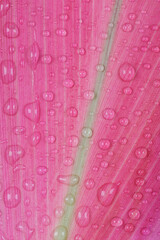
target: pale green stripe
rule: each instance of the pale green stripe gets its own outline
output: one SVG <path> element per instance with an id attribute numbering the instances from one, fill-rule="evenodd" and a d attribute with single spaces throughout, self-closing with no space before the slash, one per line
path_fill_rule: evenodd
<path id="1" fill-rule="evenodd" d="M 99 64 L 101 64 L 105 66 L 105 71 L 101 72 L 97 72 L 95 87 L 94 91 L 95 93 L 95 98 L 91 101 L 88 112 L 86 118 L 84 127 L 93 128 L 94 123 L 99 100 L 100 100 L 101 92 L 105 77 L 107 67 L 110 54 L 112 47 L 115 34 L 115 32 L 117 25 L 118 18 L 122 2 L 122 0 L 116 0 L 110 24 L 109 23 L 108 35 L 101 57 Z M 80 143 L 75 160 L 75 162 L 73 170 L 73 174 L 80 176 L 82 176 L 83 170 L 84 170 L 84 166 L 86 163 L 90 140 L 92 139 L 88 138 L 85 138 L 81 136 Z M 73 216 L 75 205 L 70 206 L 66 205 L 65 206 L 64 211 L 65 213 L 61 220 L 59 224 L 67 227 L 69 234 L 69 227 L 71 223 Z M 69 187 L 68 192 L 68 193 L 72 193 L 75 197 L 76 198 L 78 190 L 80 184 L 78 185 L 73 187 Z"/>

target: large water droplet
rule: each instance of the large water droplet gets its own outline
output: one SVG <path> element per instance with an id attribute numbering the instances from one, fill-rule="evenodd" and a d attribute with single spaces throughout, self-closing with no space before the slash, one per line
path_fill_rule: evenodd
<path id="1" fill-rule="evenodd" d="M 24 157 L 25 153 L 24 149 L 21 146 L 17 145 L 10 145 L 6 147 L 5 154 L 5 160 L 6 160 L 8 164 L 13 165 L 19 160 L 19 159 Z"/>
<path id="2" fill-rule="evenodd" d="M 38 101 L 30 103 L 29 103 L 25 105 L 24 110 L 24 116 L 33 122 L 38 122 L 40 118 L 40 105 Z"/>
<path id="3" fill-rule="evenodd" d="M 32 235 L 34 234 L 35 230 L 29 227 L 28 223 L 24 221 L 21 221 L 17 223 L 15 227 L 16 230 L 24 234 L 25 235 L 25 239 L 27 240 L 31 239 Z"/>
<path id="4" fill-rule="evenodd" d="M 18 111 L 18 103 L 16 99 L 15 98 L 11 98 L 9 99 L 8 99 L 6 103 L 4 105 L 3 110 L 6 115 L 11 116 L 17 115 L 16 114 Z"/>
<path id="5" fill-rule="evenodd" d="M 15 81 L 16 77 L 16 67 L 14 62 L 10 60 L 3 60 L 0 65 L 0 78 L 2 79 L 2 83 L 5 84 L 9 84 L 14 81 Z"/>
<path id="6" fill-rule="evenodd" d="M 67 240 L 68 231 L 66 227 L 64 226 L 60 226 L 56 227 L 53 234 L 54 240 Z"/>
<path id="7" fill-rule="evenodd" d="M 7 22 L 7 24 L 6 22 L 3 28 L 3 33 L 5 37 L 10 38 L 14 38 L 18 37 L 19 33 L 19 28 L 18 27 L 15 23 L 11 22 Z"/>
<path id="8" fill-rule="evenodd" d="M 2 17 L 6 15 L 10 7 L 10 4 L 8 0 L 1 0 L 0 3 L 0 17 Z"/>
<path id="9" fill-rule="evenodd" d="M 134 79 L 135 77 L 135 71 L 134 67 L 130 64 L 129 63 L 125 63 L 121 65 L 119 69 L 119 75 L 121 79 L 121 80 L 126 81 L 130 81 Z"/>
<path id="10" fill-rule="evenodd" d="M 26 58 L 28 63 L 32 69 L 36 69 L 38 61 L 39 61 L 40 53 L 39 46 L 37 42 L 34 42 L 28 49 L 26 53 Z"/>
<path id="11" fill-rule="evenodd" d="M 9 187 L 4 191 L 3 195 L 3 199 L 4 203 L 7 208 L 14 208 L 18 206 L 20 204 L 21 200 L 21 194 L 20 189 L 14 186 L 10 187 Z"/>
<path id="12" fill-rule="evenodd" d="M 79 227 L 87 227 L 89 225 L 91 218 L 91 212 L 89 207 L 85 206 L 80 206 L 82 207 L 79 207 L 76 213 L 76 218 L 75 216 L 76 223 L 77 223 Z"/>
<path id="13" fill-rule="evenodd" d="M 59 183 L 62 183 L 67 185 L 74 186 L 78 184 L 80 179 L 79 176 L 75 175 L 58 175 L 57 180 Z"/>
<path id="14" fill-rule="evenodd" d="M 102 205 L 106 207 L 112 204 L 112 202 L 113 202 L 118 189 L 118 186 L 116 184 L 112 183 L 105 183 L 107 184 L 103 184 L 97 191 L 97 196 L 98 200 L 101 204 Z"/>

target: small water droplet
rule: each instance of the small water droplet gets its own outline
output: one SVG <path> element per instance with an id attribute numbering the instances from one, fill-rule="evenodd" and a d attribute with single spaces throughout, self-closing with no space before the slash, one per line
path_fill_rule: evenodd
<path id="1" fill-rule="evenodd" d="M 58 175 L 57 180 L 58 182 L 64 184 L 72 186 L 74 186 L 78 184 L 80 179 L 79 176 L 75 175 Z"/>
<path id="2" fill-rule="evenodd" d="M 105 70 L 105 66 L 101 64 L 98 64 L 96 67 L 97 72 L 103 72 Z"/>
<path id="3" fill-rule="evenodd" d="M 1 0 L 0 3 L 0 17 L 2 17 L 6 15 L 10 7 L 10 2 L 7 0 Z"/>
<path id="4" fill-rule="evenodd" d="M 148 153 L 147 149 L 144 147 L 138 147 L 135 151 L 135 156 L 140 159 L 143 159 L 147 157 Z"/>
<path id="5" fill-rule="evenodd" d="M 123 220 L 122 219 L 118 217 L 115 217 L 111 219 L 111 226 L 115 227 L 119 227 L 123 225 Z"/>
<path id="6" fill-rule="evenodd" d="M 68 205 L 74 205 L 75 201 L 75 199 L 74 195 L 70 193 L 71 194 L 67 194 L 65 198 L 65 203 Z"/>
<path id="7" fill-rule="evenodd" d="M 67 145 L 71 147 L 77 147 L 79 143 L 79 138 L 77 136 L 73 135 L 69 137 L 68 137 L 67 141 Z"/>
<path id="8" fill-rule="evenodd" d="M 66 227 L 64 226 L 57 226 L 54 231 L 53 236 L 54 240 L 67 240 L 68 231 Z"/>
<path id="9" fill-rule="evenodd" d="M 115 111 L 113 109 L 109 108 L 105 108 L 102 112 L 102 115 L 104 119 L 108 120 L 112 120 L 115 116 Z"/>
<path id="10" fill-rule="evenodd" d="M 134 220 L 138 220 L 139 219 L 141 215 L 139 210 L 134 208 L 132 209 L 130 209 L 128 213 L 129 217 Z"/>
<path id="11" fill-rule="evenodd" d="M 2 81 L 3 84 L 10 84 L 10 83 L 15 81 L 16 77 L 16 67 L 14 62 L 10 60 L 3 60 L 0 65 L 0 74 Z"/>
<path id="12" fill-rule="evenodd" d="M 87 227 L 89 224 L 91 220 L 91 212 L 89 207 L 87 206 L 82 206 L 78 208 L 76 214 L 75 218 L 76 222 L 79 227 Z"/>
<path id="13" fill-rule="evenodd" d="M 111 144 L 110 140 L 106 139 L 101 139 L 98 141 L 98 145 L 100 149 L 104 150 L 108 150 L 110 148 Z"/>
<path id="14" fill-rule="evenodd" d="M 95 181 L 91 178 L 87 178 L 89 179 L 86 179 L 84 183 L 87 190 L 88 189 L 89 190 L 94 188 L 95 184 Z"/>
<path id="15" fill-rule="evenodd" d="M 89 127 L 84 127 L 82 130 L 82 136 L 86 138 L 88 138 L 92 137 L 93 133 L 92 129 L 88 128 Z"/>
<path id="16" fill-rule="evenodd" d="M 98 188 L 97 192 L 97 196 L 98 200 L 100 203 L 102 205 L 106 207 L 110 205 L 111 205 L 114 200 L 115 197 L 118 190 L 118 186 L 116 184 L 112 183 L 105 183 L 107 184 L 103 184 L 100 188 Z"/>
<path id="17" fill-rule="evenodd" d="M 133 80 L 135 77 L 135 73 L 136 75 L 134 67 L 132 65 L 128 63 L 125 63 L 121 65 L 119 69 L 119 75 L 121 79 L 122 80 L 126 82 L 129 81 Z"/>
<path id="18" fill-rule="evenodd" d="M 24 180 L 22 185 L 25 190 L 28 191 L 34 191 L 35 187 L 35 182 L 31 179 L 27 178 L 29 179 L 26 179 Z"/>
<path id="19" fill-rule="evenodd" d="M 43 214 L 42 219 L 41 221 L 44 226 L 49 226 L 51 222 L 51 220 L 49 216 L 48 215 L 44 215 Z"/>

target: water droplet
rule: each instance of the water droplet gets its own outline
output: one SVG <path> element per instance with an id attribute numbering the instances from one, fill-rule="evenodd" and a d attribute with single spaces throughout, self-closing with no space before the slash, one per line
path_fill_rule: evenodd
<path id="1" fill-rule="evenodd" d="M 98 145 L 100 149 L 104 150 L 108 150 L 108 149 L 111 145 L 110 140 L 106 139 L 101 139 L 98 141 Z"/>
<path id="2" fill-rule="evenodd" d="M 50 64 L 52 61 L 52 56 L 50 55 L 43 55 L 45 56 L 41 56 L 41 62 L 44 64 Z"/>
<path id="3" fill-rule="evenodd" d="M 53 92 L 51 91 L 45 91 L 47 92 L 43 92 L 42 97 L 44 101 L 45 99 L 45 101 L 49 102 L 53 101 L 55 96 Z"/>
<path id="4" fill-rule="evenodd" d="M 2 17 L 6 15 L 10 7 L 10 4 L 8 0 L 1 0 L 0 3 L 0 17 Z"/>
<path id="5" fill-rule="evenodd" d="M 105 70 L 105 66 L 101 64 L 99 64 L 96 66 L 96 70 L 99 72 L 103 72 Z"/>
<path id="6" fill-rule="evenodd" d="M 18 103 L 16 99 L 15 98 L 11 98 L 9 99 L 8 99 L 6 103 L 4 105 L 3 110 L 6 115 L 11 116 L 17 115 L 16 114 L 18 111 Z"/>
<path id="7" fill-rule="evenodd" d="M 38 166 L 37 169 L 37 174 L 40 175 L 44 175 L 48 172 L 48 168 L 45 166 Z"/>
<path id="8" fill-rule="evenodd" d="M 135 181 L 135 185 L 138 186 L 143 186 L 145 182 L 144 179 L 139 177 L 140 178 L 136 178 Z"/>
<path id="9" fill-rule="evenodd" d="M 77 136 L 73 135 L 69 137 L 68 137 L 67 141 L 67 145 L 71 147 L 77 147 L 79 143 L 79 138 Z"/>
<path id="10" fill-rule="evenodd" d="M 133 89 L 130 87 L 127 87 L 123 88 L 123 93 L 126 95 L 131 95 L 133 93 Z"/>
<path id="11" fill-rule="evenodd" d="M 17 223 L 15 227 L 16 230 L 24 234 L 25 235 L 25 239 L 28 240 L 31 238 L 35 231 L 35 229 L 30 228 L 27 222 L 23 221 L 21 221 Z"/>
<path id="12" fill-rule="evenodd" d="M 55 217 L 60 218 L 64 215 L 64 211 L 62 207 L 56 207 L 54 211 L 54 213 Z"/>
<path id="13" fill-rule="evenodd" d="M 10 187 L 9 187 L 4 191 L 3 195 L 3 199 L 4 203 L 7 208 L 14 208 L 18 206 L 20 204 L 21 200 L 21 193 L 20 189 L 14 186 Z"/>
<path id="14" fill-rule="evenodd" d="M 153 82 L 153 86 L 156 88 L 159 88 L 160 86 L 160 80 L 156 79 L 158 80 L 154 80 Z"/>
<path id="15" fill-rule="evenodd" d="M 10 38 L 14 38 L 18 37 L 19 33 L 19 29 L 17 25 L 15 23 L 11 22 L 6 22 L 4 25 L 3 29 L 3 33 L 5 37 Z"/>
<path id="16" fill-rule="evenodd" d="M 84 185 L 85 183 L 85 186 L 88 190 L 93 189 L 95 185 L 95 181 L 91 178 L 87 178 L 89 179 L 86 179 Z"/>
<path id="17" fill-rule="evenodd" d="M 77 108 L 73 107 L 69 107 L 71 108 L 67 109 L 67 114 L 71 117 L 77 117 L 78 116 L 78 112 Z"/>
<path id="18" fill-rule="evenodd" d="M 64 184 L 72 186 L 74 186 L 78 184 L 80 179 L 79 176 L 75 175 L 58 175 L 57 180 L 58 182 Z"/>
<path id="19" fill-rule="evenodd" d="M 151 232 L 149 228 L 144 227 L 144 228 L 141 229 L 141 233 L 143 236 L 147 236 L 150 235 Z"/>
<path id="20" fill-rule="evenodd" d="M 51 135 L 47 137 L 46 140 L 49 144 L 51 144 L 55 143 L 56 139 L 57 138 L 53 135 Z"/>
<path id="21" fill-rule="evenodd" d="M 119 75 L 121 79 L 122 80 L 126 82 L 129 81 L 133 80 L 135 77 L 135 71 L 134 67 L 130 64 L 129 63 L 125 63 L 121 65 L 119 69 Z"/>
<path id="22" fill-rule="evenodd" d="M 56 35 L 62 37 L 66 37 L 67 35 L 67 30 L 65 29 L 57 29 L 56 31 Z"/>
<path id="23" fill-rule="evenodd" d="M 119 124 L 122 126 L 126 127 L 129 123 L 129 119 L 124 117 L 119 119 Z"/>
<path id="24" fill-rule="evenodd" d="M 123 220 L 122 219 L 118 217 L 115 217 L 111 219 L 111 226 L 115 227 L 119 227 L 123 225 Z"/>
<path id="25" fill-rule="evenodd" d="M 40 105 L 38 101 L 30 103 L 29 103 L 24 106 L 24 115 L 25 117 L 33 122 L 38 122 L 40 119 Z"/>
<path id="26" fill-rule="evenodd" d="M 6 160 L 8 164 L 13 165 L 20 159 L 24 157 L 25 153 L 24 149 L 21 146 L 17 145 L 10 145 L 6 147 L 5 154 L 5 160 Z"/>
<path id="27" fill-rule="evenodd" d="M 135 156 L 140 159 L 145 159 L 143 158 L 147 157 L 148 153 L 147 149 L 144 147 L 138 147 L 135 151 Z"/>
<path id="28" fill-rule="evenodd" d="M 98 200 L 100 203 L 102 205 L 106 207 L 112 204 L 112 202 L 113 202 L 117 192 L 118 188 L 118 186 L 116 184 L 112 183 L 105 183 L 107 184 L 103 184 L 100 188 L 98 188 L 97 192 L 97 196 Z"/>
<path id="29" fill-rule="evenodd" d="M 17 126 L 13 128 L 13 131 L 15 135 L 22 135 L 26 132 L 26 128 L 23 126 Z"/>
<path id="30" fill-rule="evenodd" d="M 108 120 L 112 120 L 115 116 L 115 111 L 113 109 L 109 108 L 105 108 L 102 112 L 102 115 L 104 119 Z"/>
<path id="31" fill-rule="evenodd" d="M 79 48 L 77 51 L 78 54 L 82 56 L 86 54 L 86 50 L 83 48 Z"/>
<path id="32" fill-rule="evenodd" d="M 50 225 L 51 221 L 50 217 L 47 215 L 43 215 L 42 217 L 42 221 L 41 219 L 43 225 L 46 226 Z"/>
<path id="33" fill-rule="evenodd" d="M 138 192 L 135 192 L 133 196 L 133 199 L 137 200 L 141 200 L 143 196 L 142 193 Z"/>
<path id="34" fill-rule="evenodd" d="M 74 85 L 75 84 L 73 80 L 71 79 L 67 79 L 63 81 L 63 86 L 67 88 L 72 88 Z"/>
<path id="35" fill-rule="evenodd" d="M 10 84 L 10 83 L 15 81 L 16 77 L 16 67 L 14 62 L 10 60 L 4 60 L 1 62 L 0 69 L 0 74 L 2 81 L 3 84 Z"/>
<path id="36" fill-rule="evenodd" d="M 92 129 L 88 128 L 89 127 L 84 127 L 82 130 L 82 136 L 86 138 L 88 138 L 92 137 L 93 133 Z"/>
<path id="37" fill-rule="evenodd" d="M 35 146 L 40 142 L 41 138 L 41 133 L 39 132 L 35 132 L 33 133 L 32 133 L 28 140 L 29 140 L 29 142 L 31 146 Z"/>
<path id="38" fill-rule="evenodd" d="M 87 100 L 93 100 L 95 97 L 95 93 L 92 91 L 87 90 L 87 91 L 84 92 L 83 97 Z"/>
<path id="39" fill-rule="evenodd" d="M 36 69 L 38 61 L 39 61 L 40 53 L 39 46 L 37 42 L 34 42 L 28 49 L 26 53 L 26 58 L 28 63 L 32 69 Z"/>
<path id="40" fill-rule="evenodd" d="M 71 194 L 67 194 L 65 198 L 65 203 L 68 205 L 73 205 L 75 202 L 75 197 L 70 193 Z"/>
<path id="41" fill-rule="evenodd" d="M 85 206 L 82 206 L 78 208 L 76 214 L 75 218 L 76 222 L 79 227 L 87 227 L 89 224 L 91 220 L 91 212 L 89 207 Z"/>
<path id="42" fill-rule="evenodd" d="M 0 231 L 0 239 L 3 240 L 9 240 L 6 235 L 1 229 Z M 0 7 L 1 7 L 1 6 L 0 5 Z"/>
<path id="43" fill-rule="evenodd" d="M 128 213 L 129 217 L 134 220 L 138 220 L 139 219 L 141 215 L 139 210 L 134 208 L 132 209 L 130 209 Z"/>
<path id="44" fill-rule="evenodd" d="M 132 223 L 129 223 L 125 224 L 124 230 L 127 232 L 133 232 L 135 228 L 135 227 Z"/>
<path id="45" fill-rule="evenodd" d="M 78 76 L 81 78 L 85 78 L 87 75 L 87 71 L 83 69 L 82 69 L 78 72 Z"/>
<path id="46" fill-rule="evenodd" d="M 31 179 L 26 179 L 24 180 L 22 185 L 25 190 L 28 191 L 34 191 L 35 187 L 35 182 Z"/>
<path id="47" fill-rule="evenodd" d="M 64 159 L 63 162 L 64 165 L 70 167 L 68 166 L 72 166 L 74 164 L 74 160 L 72 158 L 68 157 Z"/>
<path id="48" fill-rule="evenodd" d="M 129 23 L 126 23 L 122 25 L 122 30 L 125 32 L 131 32 L 133 29 L 133 25 Z"/>
<path id="49" fill-rule="evenodd" d="M 81 235 L 77 234 L 76 234 L 74 238 L 74 240 L 83 240 L 83 237 Z"/>
<path id="50" fill-rule="evenodd" d="M 101 161 L 100 163 L 100 167 L 103 168 L 107 168 L 109 164 L 108 163 L 107 161 Z"/>
<path id="51" fill-rule="evenodd" d="M 64 226 L 60 226 L 56 227 L 53 234 L 54 240 L 67 240 L 68 231 L 66 227 Z"/>

